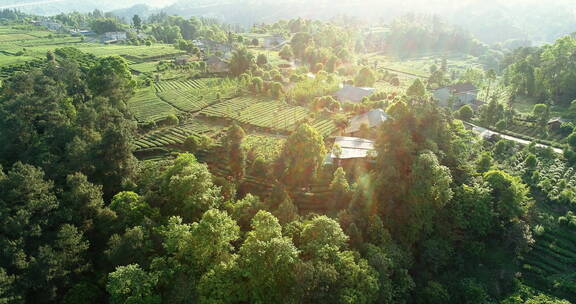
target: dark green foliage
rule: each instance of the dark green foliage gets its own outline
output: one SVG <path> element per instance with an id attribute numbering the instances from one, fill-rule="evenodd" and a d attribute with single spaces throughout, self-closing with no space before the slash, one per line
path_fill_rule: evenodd
<path id="1" fill-rule="evenodd" d="M 254 61 L 254 55 L 246 49 L 242 48 L 235 51 L 234 52 L 230 61 L 230 71 L 233 76 L 238 76 L 246 72 L 250 68 Z"/>
<path id="2" fill-rule="evenodd" d="M 298 128 L 286 141 L 277 165 L 278 169 L 277 175 L 284 180 L 287 186 L 294 187 L 305 185 L 314 179 L 326 152 L 322 138 L 317 131 L 307 124 L 301 124 Z"/>
<path id="3" fill-rule="evenodd" d="M 459 118 L 465 121 L 470 121 L 473 116 L 474 116 L 474 112 L 471 106 L 469 105 L 464 105 L 458 110 L 458 114 Z"/>
<path id="4" fill-rule="evenodd" d="M 118 32 L 123 30 L 122 26 L 118 20 L 114 18 L 99 18 L 101 19 L 96 19 L 92 21 L 91 25 L 91 29 L 98 34 L 103 34 L 107 32 Z"/>
<path id="5" fill-rule="evenodd" d="M 542 99 L 551 98 L 558 101 L 563 104 L 568 105 L 576 96 L 576 90 L 570 85 L 576 78 L 573 72 L 573 67 L 576 62 L 571 55 L 576 47 L 576 40 L 570 36 L 566 36 L 557 40 L 554 44 L 544 46 L 540 48 L 521 48 L 510 54 L 506 60 L 511 64 L 506 68 L 505 79 L 506 83 L 510 85 L 513 91 L 518 94 L 538 97 Z"/>
<path id="6" fill-rule="evenodd" d="M 233 126 L 229 128 L 226 138 L 226 147 L 228 154 L 228 162 L 230 168 L 232 172 L 233 177 L 237 182 L 241 181 L 245 174 L 246 166 L 246 153 L 242 146 L 242 142 L 244 138 L 245 134 L 244 130 L 238 125 L 234 124 Z"/>
<path id="7" fill-rule="evenodd" d="M 89 244 L 84 238 L 82 232 L 72 225 L 63 221 L 60 215 L 60 203 L 54 192 L 53 182 L 45 180 L 43 170 L 17 162 L 6 175 L 0 173 L 0 191 L 3 195 L 0 199 L 0 211 L 2 215 L 2 225 L 0 229 L 0 246 L 4 249 L 0 263 L 0 268 L 4 273 L 5 278 L 14 278 L 6 282 L 3 293 L 10 295 L 16 300 L 24 302 L 36 301 L 45 302 L 51 302 L 56 299 L 59 288 L 63 288 L 69 285 L 72 274 L 82 272 L 87 269 L 85 254 Z"/>

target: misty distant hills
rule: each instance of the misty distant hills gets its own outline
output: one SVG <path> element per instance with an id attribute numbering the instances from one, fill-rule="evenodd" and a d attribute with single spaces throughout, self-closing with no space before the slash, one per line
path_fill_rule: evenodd
<path id="1" fill-rule="evenodd" d="M 460 26 L 469 31 L 481 40 L 487 43 L 501 42 L 512 39 L 525 39 L 540 43 L 553 41 L 557 38 L 576 31 L 576 9 L 572 0 L 552 0 L 548 1 L 530 0 L 409 0 L 402 1 L 370 0 L 357 1 L 351 0 L 223 0 L 208 1 L 204 0 L 179 0 L 178 2 L 163 9 L 168 13 L 187 17 L 194 16 L 214 17 L 228 23 L 233 23 L 247 26 L 256 23 L 268 23 L 283 19 L 299 17 L 318 19 L 329 19 L 335 16 L 344 15 L 356 17 L 360 21 L 372 22 L 377 21 L 388 22 L 397 17 L 408 13 L 427 14 L 436 14 L 444 20 Z"/>
<path id="2" fill-rule="evenodd" d="M 127 19 L 137 13 L 144 17 L 162 10 L 171 15 L 177 15 L 185 17 L 198 16 L 214 18 L 226 23 L 242 25 L 246 28 L 255 23 L 268 23 L 283 19 L 299 17 L 326 20 L 339 15 L 351 16 L 362 22 L 388 22 L 397 17 L 408 13 L 427 14 L 436 14 L 446 21 L 461 26 L 486 43 L 494 43 L 517 39 L 530 40 L 536 43 L 550 42 L 562 36 L 576 31 L 576 10 L 572 0 L 552 0 L 548 1 L 534 0 L 409 0 L 400 1 L 380 0 L 205 0 L 128 0 L 124 1 L 108 0 L 36 0 L 0 0 L 0 7 L 25 3 L 34 3 L 17 8 L 23 11 L 34 14 L 49 15 L 74 11 L 87 12 L 96 9 L 113 12 L 117 15 Z"/>

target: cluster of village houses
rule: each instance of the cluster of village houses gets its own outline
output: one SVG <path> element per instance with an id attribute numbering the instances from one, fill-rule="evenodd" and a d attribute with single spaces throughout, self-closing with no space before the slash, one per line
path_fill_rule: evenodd
<path id="1" fill-rule="evenodd" d="M 337 166 L 341 166 L 352 171 L 357 171 L 370 166 L 375 160 L 376 156 L 374 148 L 374 140 L 361 137 L 366 130 L 375 130 L 385 122 L 389 117 L 385 111 L 381 109 L 373 109 L 368 112 L 353 117 L 344 131 L 344 136 L 339 136 L 335 137 L 333 147 L 331 151 L 327 156 L 325 160 L 325 164 L 333 164 Z M 477 99 L 479 91 L 478 88 L 469 83 L 460 83 L 439 88 L 433 91 L 433 97 L 438 101 L 439 105 L 456 109 L 465 105 L 469 105 L 476 109 L 485 103 Z M 374 88 L 360 87 L 345 85 L 340 90 L 335 93 L 337 100 L 341 102 L 360 103 L 365 98 L 373 94 L 375 90 Z"/>
<path id="2" fill-rule="evenodd" d="M 362 137 L 361 131 L 376 129 L 389 118 L 383 109 L 374 109 L 367 112 L 353 117 L 344 131 L 344 136 L 335 137 L 332 151 L 327 155 L 325 163 L 340 166 L 358 168 L 369 166 L 375 159 L 374 140 Z M 434 98 L 439 101 L 439 105 L 456 109 L 468 104 L 476 109 L 485 102 L 478 100 L 478 88 L 470 83 L 459 83 L 435 89 L 433 93 Z M 216 42 L 208 40 L 195 40 L 191 43 L 205 54 L 220 54 L 220 56 L 212 55 L 205 59 L 208 73 L 221 74 L 229 72 L 229 60 L 233 49 L 230 44 Z M 358 103 L 375 92 L 375 88 L 359 87 L 344 84 L 341 89 L 335 93 L 334 97 L 341 102 Z M 67 30 L 61 23 L 47 19 L 31 23 L 56 31 L 68 31 L 71 35 L 96 37 L 95 33 L 87 29 L 81 30 L 77 29 Z M 266 49 L 279 49 L 288 42 L 285 38 L 279 35 L 271 35 L 263 38 L 262 46 Z M 106 44 L 118 43 L 128 39 L 128 32 L 108 32 L 100 36 L 100 42 Z M 174 62 L 179 65 L 183 65 L 194 59 L 190 56 L 184 55 L 176 58 Z M 563 123 L 560 119 L 551 119 L 550 125 Z M 136 33 L 139 38 L 147 38 L 141 33 Z M 136 31 L 132 28 L 127 31 Z"/>

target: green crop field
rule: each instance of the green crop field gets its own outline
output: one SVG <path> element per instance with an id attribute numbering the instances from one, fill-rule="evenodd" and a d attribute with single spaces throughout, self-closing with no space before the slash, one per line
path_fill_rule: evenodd
<path id="1" fill-rule="evenodd" d="M 469 68 L 477 68 L 482 69 L 485 67 L 479 62 L 479 58 L 469 55 L 454 53 L 431 54 L 422 56 L 404 59 L 388 57 L 375 53 L 364 56 L 364 58 L 372 65 L 376 62 L 376 67 L 386 69 L 391 72 L 404 73 L 415 76 L 428 78 L 430 74 L 430 67 L 435 64 L 438 68 L 441 66 L 443 57 L 447 59 L 447 64 L 448 70 L 454 70 L 460 72 L 462 72 Z"/>
<path id="2" fill-rule="evenodd" d="M 134 64 L 131 64 L 129 67 L 133 70 L 142 73 L 151 73 L 156 71 L 156 67 L 158 63 L 158 61 L 154 61 L 150 62 L 146 62 Z"/>
<path id="3" fill-rule="evenodd" d="M 99 57 L 115 55 L 122 56 L 130 60 L 138 62 L 148 61 L 157 58 L 176 56 L 184 52 L 176 49 L 172 45 L 164 44 L 154 44 L 150 46 L 116 45 L 105 45 L 97 43 L 83 42 L 80 37 L 73 37 L 69 35 L 58 34 L 48 31 L 44 31 L 35 29 L 31 31 L 27 30 L 16 29 L 12 27 L 0 26 L 0 66 L 18 64 L 36 59 L 40 59 L 45 57 L 47 52 L 63 47 L 73 46 L 84 52 L 93 54 Z M 145 70 L 140 72 L 146 72 L 154 68 L 147 64 L 135 68 L 135 70 L 143 69 Z"/>
<path id="4" fill-rule="evenodd" d="M 128 102 L 128 106 L 139 122 L 159 121 L 171 114 L 176 114 L 180 111 L 156 96 L 153 86 L 145 89 L 138 90 L 133 98 Z"/>
<path id="5" fill-rule="evenodd" d="M 333 134 L 337 129 L 336 125 L 333 120 L 329 119 L 317 119 L 310 125 L 314 128 L 324 137 L 327 137 Z"/>
<path id="6" fill-rule="evenodd" d="M 200 110 L 223 99 L 231 98 L 235 94 L 237 83 L 233 80 L 213 78 L 208 78 L 204 79 L 187 80 L 173 81 L 166 81 L 156 84 L 156 88 L 158 96 L 180 110 L 188 112 Z"/>
<path id="7" fill-rule="evenodd" d="M 248 135 L 243 139 L 242 145 L 246 151 L 254 155 L 254 157 L 259 157 L 268 162 L 275 160 L 279 156 L 282 151 L 283 146 L 286 140 L 282 138 L 276 137 L 267 136 L 259 135 Z"/>
<path id="8" fill-rule="evenodd" d="M 201 114 L 211 117 L 220 117 L 233 119 L 243 123 L 259 127 L 275 130 L 282 130 L 287 131 L 294 130 L 298 123 L 305 121 L 310 117 L 310 111 L 303 107 L 288 105 L 284 103 L 263 98 L 245 96 L 231 99 L 211 106 L 201 111 Z"/>
<path id="9" fill-rule="evenodd" d="M 555 229 L 550 229 L 536 239 L 536 243 L 533 249 L 526 255 L 522 266 L 525 277 L 525 282 L 540 290 L 546 290 L 560 296 L 572 301 L 576 300 L 576 285 L 575 281 L 576 265 L 576 229 L 574 229 L 574 223 L 560 225 Z"/>
<path id="10" fill-rule="evenodd" d="M 148 60 L 157 57 L 182 54 L 184 52 L 174 48 L 172 45 L 162 44 L 154 44 L 150 46 L 115 45 L 107 45 L 88 43 L 83 43 L 76 46 L 78 48 L 82 51 L 93 54 L 100 57 L 103 56 L 117 55 L 124 56 L 130 59 L 132 58 L 136 60 Z"/>
<path id="11" fill-rule="evenodd" d="M 213 135 L 221 131 L 223 128 L 219 126 L 211 125 L 206 124 L 200 121 L 194 121 L 183 125 L 176 127 L 162 129 L 158 131 L 152 132 L 145 135 L 138 139 L 135 143 L 136 149 L 145 149 L 161 147 L 169 145 L 183 144 L 187 137 L 191 136 L 208 135 Z"/>

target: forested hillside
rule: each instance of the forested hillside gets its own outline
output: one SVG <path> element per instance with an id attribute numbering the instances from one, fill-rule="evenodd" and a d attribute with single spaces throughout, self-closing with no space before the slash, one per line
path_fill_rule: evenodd
<path id="1" fill-rule="evenodd" d="M 298 18 L 256 24 L 248 30 L 210 18 L 191 18 L 160 13 L 124 20 L 103 12 L 61 14 L 48 18 L 3 9 L 0 30 L 0 267 L 0 303 L 148 303 L 547 303 L 564 304 L 576 301 L 576 170 L 575 93 L 573 89 L 576 42 L 569 35 L 549 45 L 508 50 L 479 42 L 474 36 L 436 18 L 414 14 L 368 25 L 343 17 L 328 21 Z"/>

